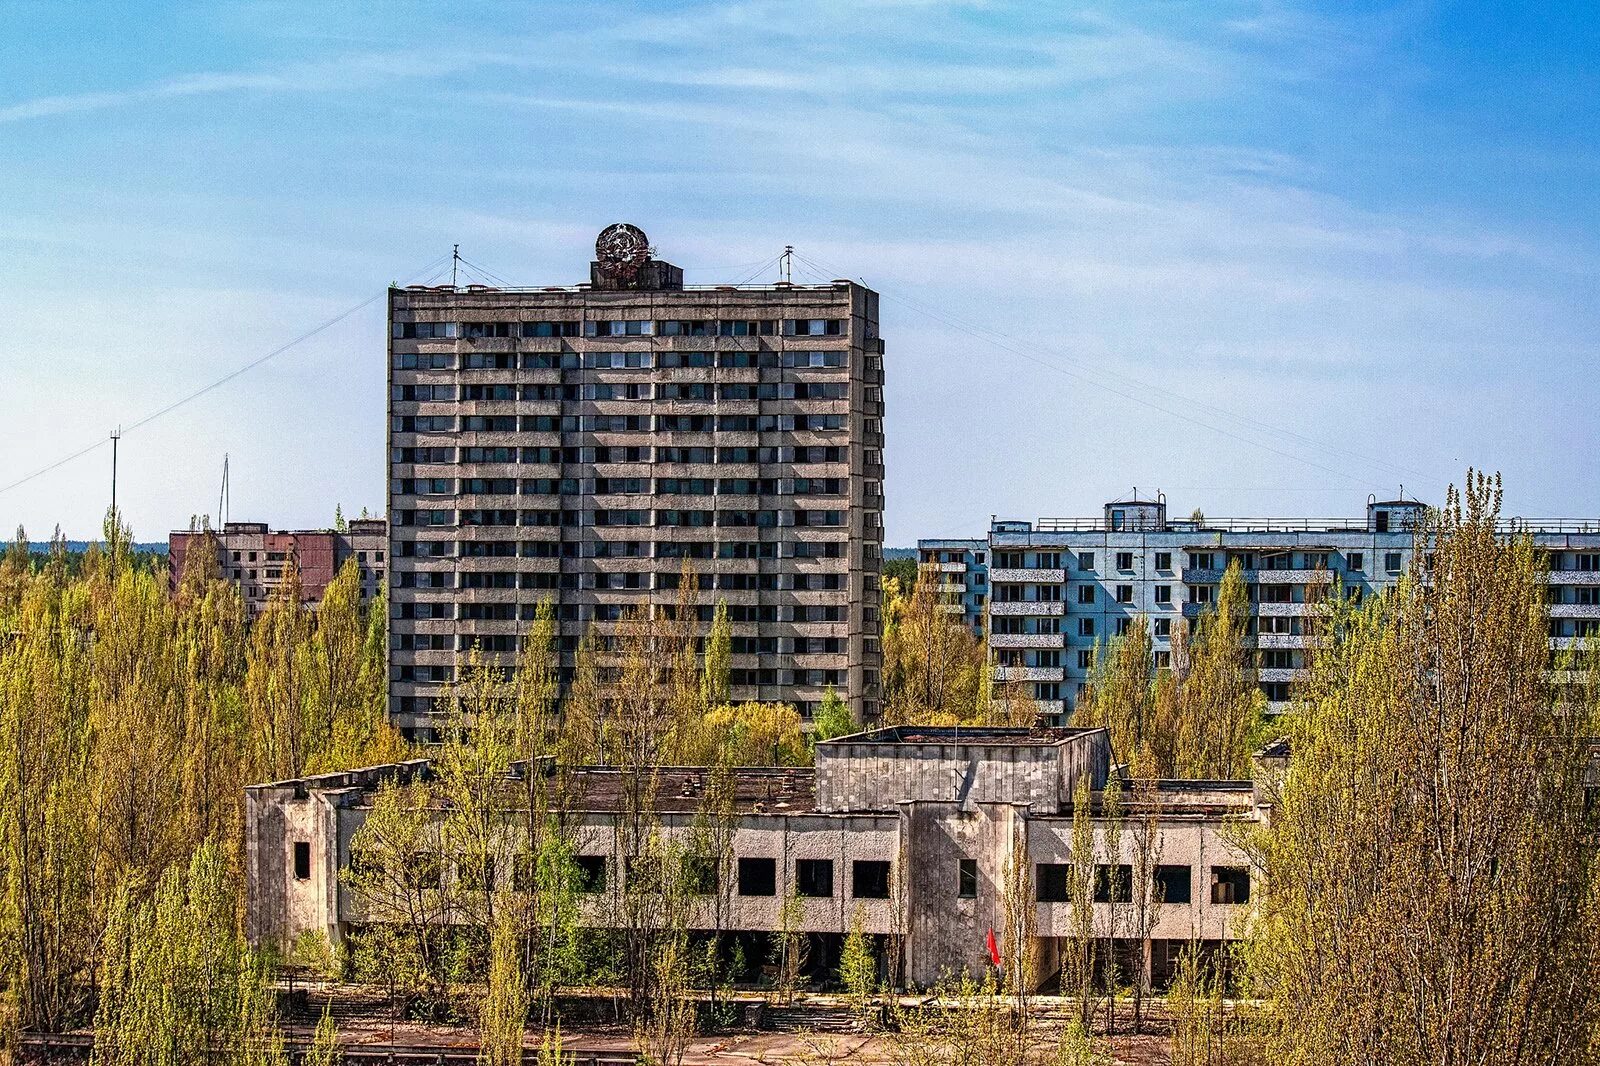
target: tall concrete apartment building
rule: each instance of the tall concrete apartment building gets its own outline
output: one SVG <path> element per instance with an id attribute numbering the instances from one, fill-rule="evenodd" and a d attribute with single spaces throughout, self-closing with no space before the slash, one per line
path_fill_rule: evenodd
<path id="1" fill-rule="evenodd" d="M 472 648 L 511 653 L 544 598 L 556 601 L 565 667 L 591 622 L 603 628 L 628 610 L 672 604 L 685 559 L 698 571 L 700 620 L 708 625 L 717 600 L 727 601 L 733 629 L 732 699 L 788 702 L 809 715 L 831 688 L 847 700 L 859 721 L 876 718 L 881 654 L 878 641 L 883 497 L 883 343 L 878 332 L 878 295 L 855 283 L 687 287 L 679 268 L 655 258 L 642 231 L 620 224 L 601 233 L 588 284 L 519 289 L 414 286 L 389 292 L 391 717 L 410 734 L 429 727 L 463 654 Z"/>
<path id="2" fill-rule="evenodd" d="M 1304 619 L 1321 592 L 1335 580 L 1362 594 L 1394 585 L 1409 568 L 1416 546 L 1415 527 L 1426 506 L 1416 500 L 1369 501 L 1364 520 L 1169 518 L 1166 501 L 1134 499 L 1107 504 L 1100 518 L 992 522 L 987 542 L 991 595 L 988 607 L 988 647 L 997 661 L 996 680 L 1030 684 L 1045 713 L 1058 722 L 1067 720 L 1091 673 L 1097 643 L 1121 634 L 1141 614 L 1152 627 L 1157 668 L 1170 664 L 1172 629 L 1213 603 L 1227 566 L 1237 562 L 1249 589 L 1249 632 L 1256 649 L 1259 682 L 1270 706 L 1287 702 L 1291 683 L 1305 666 Z M 1553 651 L 1600 631 L 1600 520 L 1533 522 L 1516 521 L 1515 528 L 1529 532 L 1549 560 L 1549 632 Z M 921 542 L 925 557 L 945 542 Z"/>
<path id="3" fill-rule="evenodd" d="M 169 534 L 169 579 L 174 589 L 182 575 L 188 553 L 210 543 L 216 555 L 221 577 L 238 585 L 250 616 L 258 614 L 282 584 L 291 561 L 298 572 L 303 602 L 319 603 L 325 589 L 348 559 L 356 559 L 360 571 L 362 600 L 369 603 L 382 587 L 385 578 L 388 534 L 385 519 L 351 519 L 344 530 L 271 531 L 267 523 L 227 522 L 220 531 L 176 531 Z"/>

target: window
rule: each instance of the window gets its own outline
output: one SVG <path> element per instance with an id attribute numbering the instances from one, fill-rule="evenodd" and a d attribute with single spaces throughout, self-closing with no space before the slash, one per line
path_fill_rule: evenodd
<path id="1" fill-rule="evenodd" d="M 977 863 L 975 859 L 964 858 L 959 860 L 958 871 L 958 897 L 962 899 L 976 899 L 978 894 L 978 876 Z"/>
<path id="2" fill-rule="evenodd" d="M 1128 584 L 1120 584 L 1116 586 L 1116 598 L 1118 603 L 1123 604 L 1132 604 L 1134 596 L 1133 597 L 1134 590 L 1132 585 Z"/>
<path id="3" fill-rule="evenodd" d="M 1036 865 L 1036 894 L 1039 902 L 1068 902 L 1070 898 L 1069 878 L 1070 868 L 1067 864 L 1041 864 Z"/>
<path id="4" fill-rule="evenodd" d="M 1095 566 L 1095 553 L 1091 552 L 1078 552 L 1078 569 L 1084 571 L 1092 571 Z"/>
<path id="5" fill-rule="evenodd" d="M 1131 866 L 1124 864 L 1111 865 L 1107 864 L 1096 864 L 1094 901 L 1098 903 L 1127 903 L 1132 901 L 1132 890 Z"/>
<path id="6" fill-rule="evenodd" d="M 1125 617 L 1115 619 L 1115 635 L 1121 637 L 1127 634 L 1132 619 Z"/>
<path id="7" fill-rule="evenodd" d="M 719 882 L 718 862 L 715 856 L 701 855 L 689 855 L 684 858 L 683 869 L 684 888 L 692 895 L 711 895 L 716 893 Z"/>
<path id="8" fill-rule="evenodd" d="M 1169 637 L 1171 632 L 1171 619 L 1167 618 L 1159 618 L 1154 621 L 1155 628 L 1154 632 L 1157 637 Z"/>
<path id="9" fill-rule="evenodd" d="M 1389 573 L 1399 573 L 1402 569 L 1402 553 L 1397 552 L 1387 552 L 1385 555 L 1385 570 Z"/>
<path id="10" fill-rule="evenodd" d="M 1093 604 L 1095 601 L 1095 586 L 1087 584 L 1078 586 L 1078 593 L 1077 602 L 1080 604 Z"/>
<path id="11" fill-rule="evenodd" d="M 1095 619 L 1092 617 L 1082 617 L 1078 619 L 1078 636 L 1091 637 L 1095 635 Z"/>
<path id="12" fill-rule="evenodd" d="M 1154 888 L 1158 902 L 1178 904 L 1187 904 L 1191 902 L 1192 894 L 1191 884 L 1192 880 L 1191 867 L 1186 865 L 1158 865 L 1154 872 Z"/>
<path id="13" fill-rule="evenodd" d="M 1170 552 L 1157 552 L 1155 555 L 1155 569 L 1159 571 L 1170 571 L 1172 568 L 1172 556 Z"/>
<path id="14" fill-rule="evenodd" d="M 1171 585 L 1159 585 L 1154 587 L 1154 602 L 1158 604 L 1171 604 Z"/>
<path id="15" fill-rule="evenodd" d="M 293 853 L 294 875 L 297 880 L 309 880 L 311 873 L 311 864 L 310 843 L 305 841 L 296 841 L 293 845 Z"/>
<path id="16" fill-rule="evenodd" d="M 1347 569 L 1353 571 L 1360 571 L 1364 570 L 1364 552 L 1351 552 L 1346 554 Z"/>
<path id="17" fill-rule="evenodd" d="M 739 896 L 771 897 L 776 895 L 776 860 L 772 858 L 738 858 L 737 863 L 737 887 Z"/>
<path id="18" fill-rule="evenodd" d="M 1133 560 L 1134 554 L 1130 551 L 1125 551 L 1116 553 L 1116 566 L 1118 570 L 1125 571 L 1133 569 Z"/>
<path id="19" fill-rule="evenodd" d="M 1214 568 L 1214 558 L 1212 553 L 1206 552 L 1196 553 L 1192 551 L 1189 555 L 1190 567 L 1194 569 L 1210 570 Z"/>
<path id="20" fill-rule="evenodd" d="M 852 896 L 861 899 L 888 899 L 890 895 L 890 877 L 891 865 L 889 861 L 857 860 L 852 865 Z"/>
<path id="21" fill-rule="evenodd" d="M 1389 512 L 1380 510 L 1375 513 L 1376 531 L 1382 533 L 1388 532 L 1389 528 Z"/>
<path id="22" fill-rule="evenodd" d="M 811 898 L 831 898 L 833 894 L 833 860 L 821 859 L 801 859 L 796 861 L 797 894 L 802 897 Z"/>
<path id="23" fill-rule="evenodd" d="M 1238 867 L 1213 867 L 1211 873 L 1211 902 L 1215 904 L 1243 904 L 1248 902 L 1250 897 L 1250 880 L 1248 870 Z"/>
<path id="24" fill-rule="evenodd" d="M 1217 587 L 1208 585 L 1189 586 L 1190 596 L 1190 602 L 1201 604 L 1210 604 L 1215 602 Z"/>
<path id="25" fill-rule="evenodd" d="M 1083 649 L 1078 651 L 1077 656 L 1077 668 L 1080 670 L 1088 670 L 1092 668 L 1093 662 L 1093 651 L 1089 649 Z"/>

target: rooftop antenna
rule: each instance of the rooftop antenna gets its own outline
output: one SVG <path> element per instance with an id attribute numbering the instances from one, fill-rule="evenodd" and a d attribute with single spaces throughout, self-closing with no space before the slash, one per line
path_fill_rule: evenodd
<path id="1" fill-rule="evenodd" d="M 452 289 L 457 288 L 457 270 L 460 259 L 459 254 L 459 243 L 453 245 L 452 256 Z"/>
<path id="2" fill-rule="evenodd" d="M 792 269 L 793 245 L 786 245 L 784 251 L 782 258 L 783 264 L 783 279 L 784 283 L 788 284 L 792 283 Z"/>

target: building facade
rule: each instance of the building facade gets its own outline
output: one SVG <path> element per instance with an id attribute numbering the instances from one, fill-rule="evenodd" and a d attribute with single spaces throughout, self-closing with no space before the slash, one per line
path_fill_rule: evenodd
<path id="1" fill-rule="evenodd" d="M 284 580 L 291 563 L 298 571 L 302 601 L 311 604 L 319 603 L 325 589 L 348 559 L 355 559 L 360 569 L 362 601 L 370 603 L 383 586 L 387 569 L 388 533 L 387 522 L 381 518 L 350 520 L 345 530 L 271 531 L 266 523 L 229 522 L 219 531 L 176 531 L 169 534 L 169 579 L 174 589 L 181 578 L 189 552 L 206 550 L 207 544 L 215 552 L 221 577 L 237 584 L 252 618 L 260 612 Z"/>
<path id="2" fill-rule="evenodd" d="M 1213 604 L 1226 567 L 1237 563 L 1249 590 L 1249 634 L 1255 648 L 1259 682 L 1270 708 L 1282 708 L 1305 663 L 1304 619 L 1335 580 L 1359 595 L 1395 585 L 1408 570 L 1417 547 L 1415 529 L 1427 506 L 1415 500 L 1369 501 L 1365 520 L 1208 519 L 1197 512 L 1184 520 L 1170 518 L 1164 499 L 1107 503 L 1101 518 L 992 522 L 988 540 L 991 589 L 987 643 L 997 662 L 996 680 L 1031 683 L 1044 711 L 1058 722 L 1066 721 L 1089 678 L 1097 644 L 1119 635 L 1141 615 L 1151 627 L 1157 668 L 1170 664 L 1173 629 Z M 1530 533 L 1549 558 L 1550 645 L 1556 651 L 1600 630 L 1600 521 L 1517 522 L 1507 526 Z"/>
<path id="3" fill-rule="evenodd" d="M 1136 964 L 1144 956 L 1160 988 L 1179 953 L 1194 942 L 1211 951 L 1241 934 L 1255 874 L 1234 842 L 1238 823 L 1260 820 L 1267 807 L 1250 782 L 1127 782 L 1115 854 L 1099 795 L 1115 771 L 1106 731 L 899 727 L 819 743 L 815 769 L 736 770 L 731 846 L 698 882 L 689 928 L 747 938 L 758 964 L 783 922 L 784 900 L 797 896 L 801 911 L 794 929 L 813 938 L 813 957 L 837 963 L 840 945 L 858 912 L 865 931 L 896 943 L 908 983 L 924 988 L 955 972 L 980 975 L 988 964 L 987 933 L 1007 942 L 1007 903 L 1028 918 L 1036 987 L 1051 988 L 1078 929 L 1070 898 L 1074 799 L 1080 781 L 1088 785 L 1095 854 L 1080 861 L 1096 865 L 1092 936 Z M 246 789 L 247 931 L 253 943 L 287 945 L 309 931 L 338 944 L 368 919 L 362 902 L 346 882 L 352 843 L 384 781 L 427 779 L 428 763 L 420 761 L 257 786 Z M 593 928 L 618 927 L 631 864 L 624 840 L 619 769 L 583 768 L 570 771 L 578 867 L 585 871 L 582 922 Z M 460 869 L 446 857 L 430 865 L 428 891 L 516 889 L 518 828 L 512 815 L 503 846 L 486 871 Z M 659 815 L 664 835 L 692 849 L 705 770 L 661 769 Z"/>
<path id="4" fill-rule="evenodd" d="M 878 715 L 879 611 L 883 496 L 883 351 L 876 293 L 857 284 L 685 287 L 680 269 L 654 258 L 642 232 L 616 225 L 602 233 L 588 285 L 516 289 L 414 287 L 390 290 L 390 715 L 409 736 L 430 730 L 463 652 L 513 653 L 540 600 L 554 600 L 567 676 L 579 640 L 592 623 L 603 631 L 632 608 L 651 612 L 675 601 L 685 562 L 694 569 L 702 624 L 724 600 L 733 626 L 732 699 L 788 702 L 808 716 L 831 688 L 847 700 L 859 721 Z"/>
<path id="5" fill-rule="evenodd" d="M 963 622 L 980 636 L 986 631 L 988 610 L 988 541 L 980 539 L 925 539 L 917 541 L 919 568 L 925 573 L 930 566 L 938 576 L 941 607 L 945 610 L 960 615 Z"/>

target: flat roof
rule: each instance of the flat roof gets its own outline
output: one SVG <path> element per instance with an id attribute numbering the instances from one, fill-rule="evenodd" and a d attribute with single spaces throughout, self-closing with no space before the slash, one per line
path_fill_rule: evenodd
<path id="1" fill-rule="evenodd" d="M 1097 732 L 1101 728 L 940 726 L 905 725 L 881 728 L 834 738 L 819 744 L 953 744 L 1005 746 L 1010 745 L 1048 746 L 1058 744 L 1074 737 Z"/>

